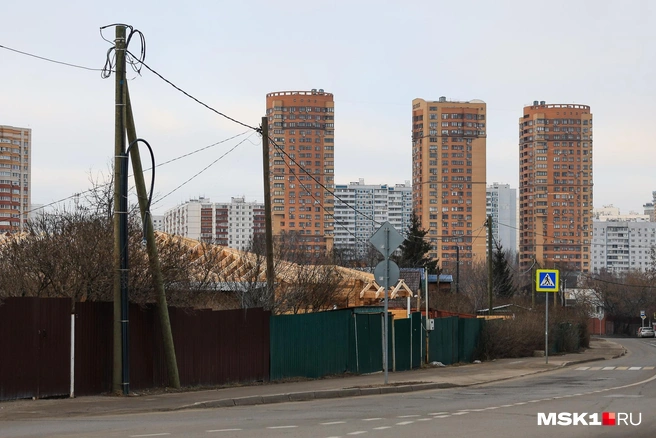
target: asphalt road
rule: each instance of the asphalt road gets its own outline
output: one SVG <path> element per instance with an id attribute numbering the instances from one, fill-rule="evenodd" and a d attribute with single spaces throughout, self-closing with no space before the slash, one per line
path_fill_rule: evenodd
<path id="1" fill-rule="evenodd" d="M 652 437 L 656 431 L 656 339 L 626 339 L 621 342 L 630 353 L 617 359 L 583 364 L 545 373 L 474 387 L 350 398 L 331 399 L 292 403 L 128 415 L 101 416 L 1 422 L 0 437 L 225 437 L 342 437 L 357 436 L 388 437 L 423 436 L 484 437 Z M 555 413 L 554 421 L 567 421 L 566 414 L 577 414 L 587 423 L 602 423 L 603 412 L 615 414 L 615 426 L 583 425 L 579 418 L 579 425 L 538 425 L 538 414 L 542 413 L 545 419 Z"/>

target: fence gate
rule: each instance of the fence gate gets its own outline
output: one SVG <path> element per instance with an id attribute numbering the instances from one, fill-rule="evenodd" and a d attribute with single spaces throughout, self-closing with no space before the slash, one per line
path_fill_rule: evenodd
<path id="1" fill-rule="evenodd" d="M 6 298 L 0 306 L 0 377 L 0 400 L 9 400 L 23 398 L 41 398 L 68 395 L 70 388 L 70 322 L 71 300 L 55 298 L 50 299 L 36 298 Z"/>

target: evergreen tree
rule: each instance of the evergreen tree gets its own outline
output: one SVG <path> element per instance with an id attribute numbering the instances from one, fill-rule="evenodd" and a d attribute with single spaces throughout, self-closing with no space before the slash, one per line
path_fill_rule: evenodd
<path id="1" fill-rule="evenodd" d="M 493 252 L 493 283 L 495 291 L 498 297 L 508 298 L 512 297 L 516 292 L 511 271 L 502 246 L 500 243 L 495 242 L 495 249 Z"/>
<path id="2" fill-rule="evenodd" d="M 400 246 L 401 255 L 392 257 L 399 267 L 404 268 L 419 268 L 428 267 L 430 273 L 436 271 L 437 260 L 433 260 L 428 254 L 431 249 L 430 243 L 424 239 L 427 234 L 426 230 L 422 229 L 418 217 L 413 213 L 411 217 L 411 222 L 409 226 L 405 240 Z"/>

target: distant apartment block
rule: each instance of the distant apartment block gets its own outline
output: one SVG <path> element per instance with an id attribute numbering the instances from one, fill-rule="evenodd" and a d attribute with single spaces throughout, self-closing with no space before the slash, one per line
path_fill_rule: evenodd
<path id="1" fill-rule="evenodd" d="M 164 216 L 163 227 L 164 232 L 242 250 L 247 250 L 255 234 L 265 233 L 264 203 L 246 202 L 245 197 L 231 198 L 231 203 L 212 203 L 209 199 L 200 197 L 187 202 L 165 212 Z"/>
<path id="2" fill-rule="evenodd" d="M 644 220 L 621 220 L 612 219 L 603 221 L 593 220 L 592 256 L 592 269 L 595 274 L 604 271 L 616 273 L 625 273 L 632 270 L 645 272 L 651 265 L 651 250 L 656 247 L 656 223 Z"/>
<path id="3" fill-rule="evenodd" d="M 22 231 L 28 219 L 31 202 L 31 129 L 0 125 L 0 232 Z"/>
<path id="4" fill-rule="evenodd" d="M 656 222 L 656 214 L 655 210 L 656 200 L 656 191 L 652 191 L 652 202 L 647 203 L 643 205 L 644 213 L 644 214 L 649 216 L 649 220 L 653 222 Z"/>
<path id="5" fill-rule="evenodd" d="M 601 208 L 597 208 L 593 209 L 593 216 L 594 220 L 603 221 L 632 221 L 630 222 L 650 221 L 650 217 L 648 213 L 642 214 L 632 211 L 627 214 L 621 214 L 619 208 L 615 207 L 611 204 L 612 205 L 606 205 Z"/>
<path id="6" fill-rule="evenodd" d="M 164 215 L 152 215 L 153 229 L 156 231 L 164 231 Z"/>
<path id="7" fill-rule="evenodd" d="M 519 255 L 520 270 L 526 271 L 536 262 L 543 268 L 562 268 L 578 272 L 590 272 L 591 260 L 593 192 L 593 118 L 589 106 L 577 104 L 548 104 L 544 101 L 534 101 L 532 105 L 525 106 L 519 122 L 519 200 L 520 222 Z"/>
<path id="8" fill-rule="evenodd" d="M 366 185 L 363 179 L 346 185 L 335 185 L 335 212 L 334 245 L 335 249 L 347 251 L 347 256 L 358 258 L 365 256 L 369 248 L 369 239 L 386 220 L 398 231 L 403 235 L 407 234 L 412 211 L 412 188 L 409 180 L 404 184 L 397 184 L 393 186 L 384 184 L 374 185 Z"/>
<path id="9" fill-rule="evenodd" d="M 268 118 L 269 135 L 272 140 L 269 145 L 269 165 L 271 178 L 272 227 L 275 236 L 284 232 L 295 233 L 302 249 L 318 254 L 324 254 L 333 247 L 334 177 L 334 105 L 333 94 L 320 89 L 313 89 L 309 91 L 289 91 L 273 92 L 266 95 L 266 114 Z"/>
<path id="10" fill-rule="evenodd" d="M 487 186 L 486 197 L 486 211 L 487 215 L 492 217 L 492 233 L 496 242 L 502 245 L 504 250 L 508 250 L 517 253 L 518 249 L 517 244 L 517 234 L 518 229 L 517 222 L 517 193 L 516 189 L 510 188 L 510 184 L 500 184 L 496 182 Z"/>
<path id="11" fill-rule="evenodd" d="M 428 232 L 426 237 L 431 245 L 430 257 L 437 260 L 446 273 L 454 273 L 457 262 L 470 265 L 475 260 L 485 260 L 486 252 L 485 214 L 486 190 L 486 103 L 477 99 L 469 101 L 451 101 L 441 96 L 437 102 L 417 98 L 412 101 L 412 166 L 413 210 L 420 221 L 422 228 Z"/>

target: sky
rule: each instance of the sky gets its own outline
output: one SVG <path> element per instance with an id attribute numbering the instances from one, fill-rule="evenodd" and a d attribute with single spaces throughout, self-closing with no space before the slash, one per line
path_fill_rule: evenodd
<path id="1" fill-rule="evenodd" d="M 338 0 L 317 2 L 293 0 L 194 1 L 188 2 L 137 0 L 121 4 L 115 2 L 27 0 L 4 4 L 0 45 L 47 58 L 94 69 L 103 68 L 110 43 L 101 38 L 100 27 L 123 22 L 142 32 L 146 43 L 145 63 L 177 86 L 218 111 L 251 126 L 258 126 L 265 111 L 265 95 L 275 91 L 323 89 L 335 95 L 335 183 L 346 184 L 364 177 L 366 184 L 396 184 L 411 180 L 411 99 L 482 100 L 487 103 L 487 181 L 518 187 L 518 122 L 524 107 L 537 99 L 549 103 L 590 105 L 594 120 L 594 208 L 614 204 L 622 213 L 641 212 L 656 189 L 656 154 L 650 121 L 656 103 L 656 1 L 557 0 L 541 2 L 507 0 L 433 1 Z M 91 189 L 92 181 L 109 177 L 114 153 L 114 77 L 102 79 L 100 72 L 60 65 L 0 48 L 0 125 L 32 128 L 32 203 L 57 207 L 71 202 L 71 196 Z M 247 201 L 263 202 L 261 136 L 197 104 L 146 69 L 140 75 L 129 68 L 128 81 L 138 135 L 154 149 L 156 167 L 153 214 L 163 214 L 167 209 L 201 196 L 220 203 L 244 195 Z M 114 41 L 114 27 L 102 31 L 106 39 Z M 128 48 L 138 54 L 140 43 L 135 37 Z M 240 137 L 206 148 L 243 132 Z M 145 169 L 149 155 L 142 148 Z"/>

